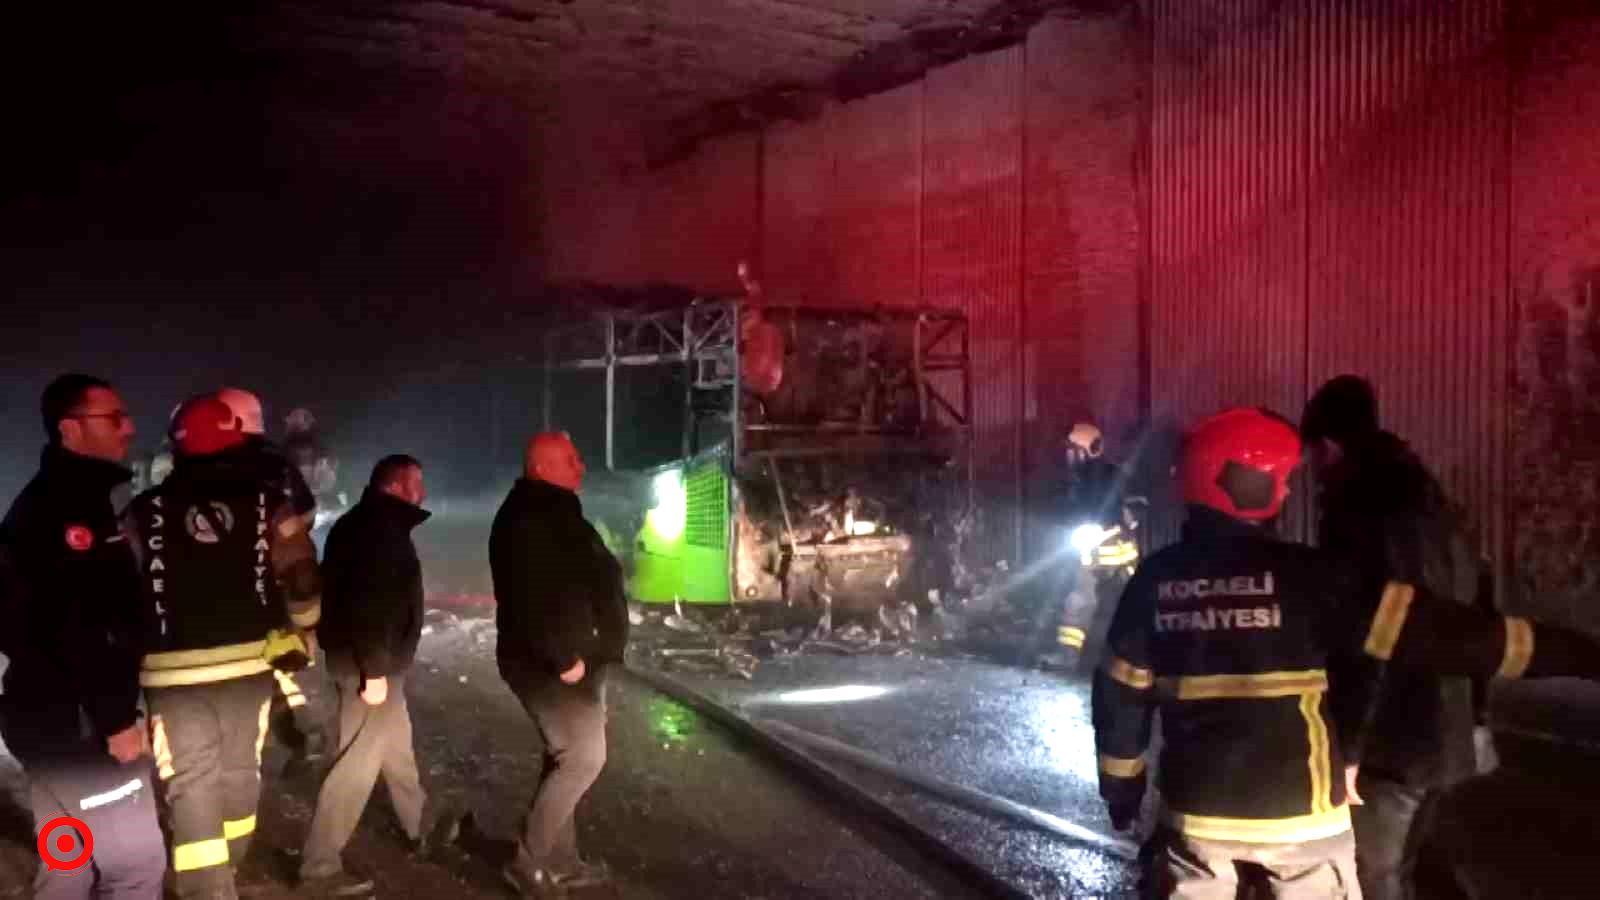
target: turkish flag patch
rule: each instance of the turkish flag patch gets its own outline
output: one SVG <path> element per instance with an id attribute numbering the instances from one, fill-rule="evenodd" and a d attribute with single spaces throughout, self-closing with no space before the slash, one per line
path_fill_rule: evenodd
<path id="1" fill-rule="evenodd" d="M 81 525 L 71 525 L 66 528 L 65 537 L 66 543 L 72 550 L 81 552 L 89 550 L 94 542 L 94 537 L 89 528 Z"/>

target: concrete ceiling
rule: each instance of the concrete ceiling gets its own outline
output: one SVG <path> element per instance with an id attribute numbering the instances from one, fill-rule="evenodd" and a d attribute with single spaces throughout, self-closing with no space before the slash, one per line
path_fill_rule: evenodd
<path id="1" fill-rule="evenodd" d="M 546 122 L 576 113 L 636 124 L 650 135 L 654 155 L 669 154 L 704 136 L 777 119 L 810 117 L 827 101 L 865 95 L 912 80 L 932 65 L 1012 42 L 1051 8 L 1095 5 L 1067 0 L 549 0 L 288 0 L 258 7 L 248 26 L 235 32 L 246 48 L 339 82 L 355 71 L 431 81 L 505 100 Z"/>

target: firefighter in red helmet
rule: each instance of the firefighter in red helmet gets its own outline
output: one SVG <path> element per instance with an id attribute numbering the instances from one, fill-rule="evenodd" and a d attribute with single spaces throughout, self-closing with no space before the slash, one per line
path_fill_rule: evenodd
<path id="1" fill-rule="evenodd" d="M 1176 472 L 1188 515 L 1180 541 L 1147 558 L 1130 581 L 1111 627 L 1105 661 L 1096 675 L 1093 702 L 1101 788 L 1115 828 L 1132 826 L 1142 806 L 1153 713 L 1161 711 L 1164 742 L 1157 765 L 1164 808 L 1147 859 L 1146 896 L 1160 898 L 1232 897 L 1237 886 L 1236 862 L 1255 862 L 1265 870 L 1269 895 L 1281 898 L 1359 898 L 1349 804 L 1361 802 L 1351 789 L 1363 739 L 1389 661 L 1446 674 L 1517 677 L 1600 674 L 1600 646 L 1586 636 L 1462 606 L 1412 585 L 1367 580 L 1357 569 L 1319 551 L 1275 538 L 1269 529 L 1289 494 L 1289 478 L 1301 460 L 1301 443 L 1294 426 L 1269 411 L 1240 408 L 1201 421 L 1184 439 Z"/>
<path id="2" fill-rule="evenodd" d="M 320 572 L 302 519 L 286 498 L 285 473 L 264 468 L 231 408 L 209 394 L 183 403 L 170 431 L 177 460 L 170 478 L 134 499 L 125 515 L 126 530 L 138 562 L 146 629 L 140 679 L 151 715 L 152 743 L 168 801 L 175 891 L 182 898 L 235 897 L 235 867 L 244 858 L 254 832 L 260 789 L 260 751 L 266 735 L 274 669 L 303 667 L 307 656 L 304 636 L 320 619 Z"/>

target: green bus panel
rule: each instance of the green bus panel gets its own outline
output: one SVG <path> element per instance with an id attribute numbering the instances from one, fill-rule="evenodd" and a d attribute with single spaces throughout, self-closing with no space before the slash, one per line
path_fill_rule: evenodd
<path id="1" fill-rule="evenodd" d="M 683 469 L 668 469 L 656 476 L 665 483 L 639 534 L 630 588 L 634 597 L 644 603 L 670 604 L 679 599 L 692 604 L 725 604 L 730 602 L 730 561 L 728 555 L 728 477 L 719 458 L 698 464 L 683 477 Z"/>

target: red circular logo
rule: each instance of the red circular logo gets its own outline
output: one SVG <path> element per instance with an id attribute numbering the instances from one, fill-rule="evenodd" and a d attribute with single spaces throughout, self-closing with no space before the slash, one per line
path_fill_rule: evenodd
<path id="1" fill-rule="evenodd" d="M 37 840 L 37 848 L 43 865 L 52 870 L 71 873 L 84 868 L 93 859 L 94 839 L 91 831 L 81 820 L 68 816 L 59 816 L 44 823 L 40 829 Z"/>
<path id="2" fill-rule="evenodd" d="M 86 551 L 92 547 L 94 540 L 93 534 L 87 527 L 80 525 L 70 525 L 66 530 L 65 538 L 67 544 L 71 549 L 81 552 Z"/>

